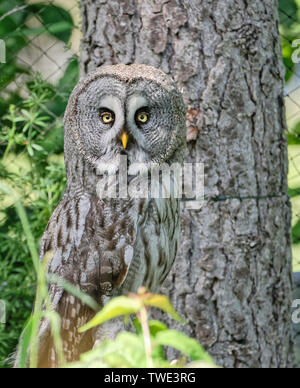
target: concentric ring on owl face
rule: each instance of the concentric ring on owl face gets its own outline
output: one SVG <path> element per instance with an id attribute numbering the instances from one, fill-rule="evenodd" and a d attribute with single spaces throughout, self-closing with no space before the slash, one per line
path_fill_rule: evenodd
<path id="1" fill-rule="evenodd" d="M 175 108 L 168 91 L 153 82 L 145 80 L 135 80 L 127 83 L 113 77 L 105 76 L 93 81 L 81 93 L 78 97 L 77 104 L 77 120 L 80 137 L 86 152 L 94 156 L 98 157 L 110 151 L 120 152 L 121 147 L 120 136 L 125 130 L 130 136 L 129 145 L 129 149 L 134 148 L 133 144 L 144 152 L 149 154 L 149 156 L 164 152 L 167 148 L 170 137 L 176 130 L 177 124 L 175 121 Z M 114 122 L 109 125 L 105 124 L 101 119 L 100 112 L 106 109 L 114 114 Z M 147 122 L 140 126 L 136 121 L 136 113 L 143 108 L 149 114 Z M 147 157 L 144 155 L 143 160 Z"/>
<path id="2" fill-rule="evenodd" d="M 109 94 L 100 99 L 99 104 L 100 106 L 98 110 L 99 114 L 99 118 L 101 118 L 101 113 L 106 112 L 111 112 L 113 115 L 113 121 L 108 125 L 103 122 L 104 121 L 100 122 L 104 130 L 110 129 L 116 126 L 116 127 L 120 128 L 120 127 L 124 126 L 125 120 L 125 118 L 123 114 L 123 109 L 122 104 L 118 96 L 115 96 L 111 94 Z"/>

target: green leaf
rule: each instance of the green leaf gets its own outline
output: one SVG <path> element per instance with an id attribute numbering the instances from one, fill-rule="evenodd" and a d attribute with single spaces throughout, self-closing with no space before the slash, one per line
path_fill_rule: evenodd
<path id="1" fill-rule="evenodd" d="M 156 334 L 162 331 L 164 331 L 168 330 L 168 328 L 165 324 L 161 322 L 156 320 L 151 320 L 153 321 L 149 321 L 149 326 L 150 332 L 152 336 L 156 336 Z"/>
<path id="2" fill-rule="evenodd" d="M 168 328 L 165 324 L 161 322 L 156 320 L 149 321 L 149 327 L 151 336 L 155 336 L 158 332 L 168 330 Z M 140 323 L 138 319 L 134 319 L 133 322 L 133 324 L 138 334 L 142 334 L 142 328 Z"/>
<path id="3" fill-rule="evenodd" d="M 119 297 L 112 300 L 108 303 L 105 306 L 88 324 L 78 330 L 82 333 L 87 331 L 104 323 L 120 316 L 127 316 L 131 314 L 137 314 L 141 309 L 141 305 L 138 300 L 135 300 L 131 298 L 125 297 Z"/>
<path id="4" fill-rule="evenodd" d="M 23 34 L 29 37 L 32 36 L 39 36 L 43 34 L 47 34 L 48 33 L 55 36 L 55 37 L 59 37 L 56 35 L 58 35 L 67 31 L 72 30 L 72 26 L 68 23 L 63 21 L 48 26 L 44 26 L 37 28 L 24 28 L 23 30 Z"/>
<path id="5" fill-rule="evenodd" d="M 0 117 L 4 117 L 8 110 L 10 105 L 16 105 L 20 104 L 22 100 L 18 93 L 14 93 L 16 92 L 10 94 L 8 99 L 6 100 L 2 100 L 0 106 Z M 0 67 L 0 75 L 1 73 L 1 65 Z M 0 76 L 0 84 L 1 82 L 1 74 Z M 0 87 L 1 89 L 1 84 Z"/>
<path id="6" fill-rule="evenodd" d="M 145 305 L 157 308 L 163 311 L 168 314 L 174 319 L 179 322 L 184 323 L 184 321 L 183 320 L 175 310 L 166 296 L 160 295 L 151 295 L 150 297 L 144 300 Z"/>
<path id="7" fill-rule="evenodd" d="M 287 134 L 288 144 L 291 145 L 300 145 L 300 135 L 293 133 L 289 133 Z"/>
<path id="8" fill-rule="evenodd" d="M 296 68 L 294 63 L 292 60 L 292 55 L 293 49 L 292 49 L 290 41 L 288 41 L 283 37 L 282 36 L 283 56 L 283 60 L 285 67 L 286 71 L 285 76 L 285 81 L 286 83 L 290 80 L 294 73 Z M 293 38 L 291 38 L 291 40 L 292 42 Z"/>
<path id="9" fill-rule="evenodd" d="M 143 338 L 131 333 L 124 332 L 118 335 L 115 341 L 107 340 L 103 342 L 95 349 L 81 356 L 81 361 L 70 366 L 73 368 L 97 368 L 101 367 L 120 368 L 136 368 L 145 367 L 146 363 Z"/>
<path id="10" fill-rule="evenodd" d="M 287 134 L 288 142 L 289 145 L 299 145 L 300 143 L 300 123 L 299 121 L 292 129 L 291 128 Z"/>
<path id="11" fill-rule="evenodd" d="M 182 333 L 175 330 L 169 330 L 165 331 L 162 331 L 157 334 L 155 338 L 155 342 L 160 345 L 167 346 L 171 347 L 178 350 L 187 356 L 193 361 L 203 361 L 213 363 L 211 358 L 205 351 L 201 345 L 194 339 L 192 339 Z"/>
<path id="12" fill-rule="evenodd" d="M 16 58 L 18 54 L 23 48 L 27 46 L 28 42 L 28 41 L 25 35 L 20 33 L 21 32 L 14 32 L 4 39 L 6 44 L 7 64 L 5 65 L 9 66 L 16 62 Z M 21 62 L 23 67 L 24 63 Z"/>
<path id="13" fill-rule="evenodd" d="M 9 64 L 0 64 L 0 89 L 3 89 L 15 80 L 17 74 L 25 73 L 29 73 L 28 72 L 20 67 L 16 64 L 16 63 L 12 62 Z"/>
<path id="14" fill-rule="evenodd" d="M 36 144 L 32 144 L 32 148 L 36 150 L 37 151 L 43 151 L 43 148 Z"/>
<path id="15" fill-rule="evenodd" d="M 125 332 L 119 334 L 116 339 L 115 344 L 117 348 L 109 354 L 106 351 L 106 355 L 102 354 L 102 357 L 106 363 L 107 363 L 113 368 L 119 368 L 123 367 L 130 368 L 137 368 L 146 367 L 146 361 L 144 343 L 143 337 L 131 333 Z"/>
<path id="16" fill-rule="evenodd" d="M 59 82 L 57 86 L 57 90 L 61 93 L 65 93 L 70 94 L 79 80 L 79 66 L 78 59 L 74 57 L 69 63 L 66 70 L 64 75 Z"/>
<path id="17" fill-rule="evenodd" d="M 7 15 L 9 12 L 17 8 L 24 6 L 24 0 L 15 0 L 5 1 L 1 0 L 0 3 L 0 18 L 6 15 L 6 16 L 0 23 L 0 36 L 5 37 L 23 25 L 26 19 L 27 15 L 27 9 L 21 9 L 9 15 Z"/>
<path id="18" fill-rule="evenodd" d="M 28 355 L 28 351 L 30 344 L 32 334 L 33 318 L 31 318 L 26 326 L 21 338 L 21 340 L 19 348 L 20 353 L 20 358 L 18 368 L 23 369 L 27 368 Z"/>
<path id="19" fill-rule="evenodd" d="M 51 153 L 59 154 L 63 152 L 64 148 L 64 130 L 63 126 L 58 126 L 48 131 L 47 131 L 45 135 L 40 135 L 38 139 L 39 144 L 48 154 Z"/>
<path id="20" fill-rule="evenodd" d="M 27 147 L 28 154 L 32 157 L 34 156 L 34 152 L 31 146 L 31 145 L 28 144 Z"/>
<path id="21" fill-rule="evenodd" d="M 293 188 L 295 189 L 290 188 L 288 191 L 288 196 L 289 194 L 290 198 L 294 198 L 298 196 L 300 196 L 300 187 L 298 188 Z"/>
<path id="22" fill-rule="evenodd" d="M 68 102 L 68 99 L 72 91 L 77 83 L 79 79 L 79 66 L 77 58 L 72 60 L 71 60 L 66 70 L 64 75 L 58 84 L 56 88 L 57 96 L 51 101 L 47 104 L 47 108 L 57 116 L 61 116 L 63 115 Z"/>
<path id="23" fill-rule="evenodd" d="M 297 244 L 300 243 L 300 219 L 293 228 L 292 230 L 292 234 L 293 244 Z"/>
<path id="24" fill-rule="evenodd" d="M 297 13 L 298 9 L 297 5 L 294 0 L 279 0 L 279 11 L 280 23 L 287 27 L 290 27 L 293 23 L 297 22 Z"/>
<path id="25" fill-rule="evenodd" d="M 67 11 L 62 8 L 52 5 L 46 5 L 42 3 L 30 6 L 30 9 L 33 13 L 37 14 L 43 25 L 43 30 L 54 36 L 63 42 L 68 43 L 71 36 L 74 25 L 73 20 L 71 16 Z"/>
<path id="26" fill-rule="evenodd" d="M 300 135 L 300 122 L 299 122 L 293 127 L 291 132 L 296 134 Z"/>
<path id="27" fill-rule="evenodd" d="M 7 14 L 9 12 L 14 9 L 24 6 L 24 0 L 10 0 L 9 2 L 7 1 L 0 1 L 0 17 Z M 25 8 L 11 14 L 1 21 L 1 26 L 4 21 L 5 21 L 9 19 L 14 21 L 15 23 L 15 29 L 24 19 L 24 13 L 26 12 Z"/>
<path id="28" fill-rule="evenodd" d="M 152 339 L 160 332 L 163 331 L 168 330 L 168 327 L 163 323 L 159 321 L 153 320 L 148 322 L 149 326 L 150 332 Z M 164 350 L 163 346 L 155 346 L 153 350 L 152 358 L 159 361 L 163 360 L 165 363 L 165 357 Z M 137 332 L 140 336 L 143 336 L 143 333 L 141 324 L 138 319 L 134 319 L 136 320 L 133 320 L 133 323 Z"/>

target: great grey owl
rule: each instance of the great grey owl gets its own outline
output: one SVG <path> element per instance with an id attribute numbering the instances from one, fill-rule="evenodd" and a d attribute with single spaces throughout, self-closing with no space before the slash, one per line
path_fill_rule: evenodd
<path id="1" fill-rule="evenodd" d="M 174 82 L 164 73 L 154 68 L 143 65 L 118 65 L 98 69 L 78 83 L 71 96 L 65 116 L 65 157 L 67 177 L 66 190 L 48 225 L 42 240 L 40 253 L 41 259 L 49 251 L 54 252 L 48 271 L 68 281 L 93 298 L 102 306 L 110 297 L 137 291 L 142 285 L 153 291 L 157 291 L 167 276 L 174 262 L 179 243 L 180 227 L 180 205 L 178 199 L 124 198 L 100 198 L 96 189 L 104 178 L 96 171 L 100 162 L 114 165 L 120 155 L 127 156 L 129 168 L 132 163 L 157 164 L 183 163 L 186 144 L 186 116 L 182 98 Z M 57 285 L 50 283 L 49 292 L 53 308 L 61 315 L 64 350 L 67 361 L 78 360 L 81 353 L 91 349 L 104 338 L 114 335 L 109 326 L 88 332 L 84 335 L 78 333 L 78 329 L 96 314 L 80 301 Z M 57 361 L 48 321 L 41 324 L 40 337 L 39 367 L 57 367 Z"/>

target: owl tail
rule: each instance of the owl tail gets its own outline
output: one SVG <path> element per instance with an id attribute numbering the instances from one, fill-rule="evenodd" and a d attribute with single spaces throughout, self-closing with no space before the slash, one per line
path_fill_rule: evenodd
<path id="1" fill-rule="evenodd" d="M 79 328 L 83 326 L 91 320 L 95 313 L 81 301 L 72 295 L 65 292 L 62 297 L 57 307 L 57 311 L 61 318 L 61 336 L 63 344 L 63 349 L 65 361 L 69 363 L 75 362 L 80 360 L 80 355 L 92 349 L 94 344 L 93 333 L 92 331 L 82 334 L 78 332 Z M 48 321 L 46 330 L 41 325 L 40 336 L 40 346 L 38 368 L 58 368 L 58 359 L 55 348 L 49 322 Z"/>
<path id="2" fill-rule="evenodd" d="M 60 300 L 55 309 L 61 318 L 61 336 L 63 344 L 63 350 L 65 361 L 68 363 L 79 361 L 81 354 L 93 349 L 94 343 L 94 332 L 92 331 L 82 334 L 78 333 L 78 329 L 84 325 L 92 319 L 95 313 L 87 306 L 83 304 L 80 300 L 69 294 L 64 292 Z M 39 343 L 38 368 L 49 369 L 58 368 L 59 366 L 58 356 L 55 347 L 49 321 L 45 319 L 41 324 L 39 334 Z M 20 351 L 18 351 L 14 359 L 16 368 L 18 367 L 20 359 Z M 30 355 L 30 348 L 28 351 L 28 355 Z"/>

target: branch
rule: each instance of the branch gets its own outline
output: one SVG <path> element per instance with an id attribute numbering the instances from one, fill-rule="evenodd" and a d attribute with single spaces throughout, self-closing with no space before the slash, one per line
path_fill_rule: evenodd
<path id="1" fill-rule="evenodd" d="M 1 22 L 7 17 L 13 14 L 23 10 L 27 8 L 28 6 L 29 5 L 26 5 L 22 6 L 16 7 L 8 12 L 2 16 L 0 18 L 0 22 Z"/>

